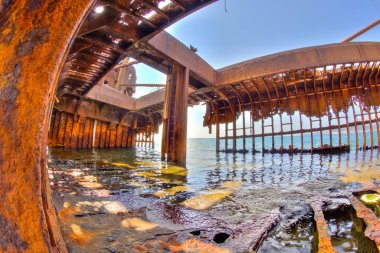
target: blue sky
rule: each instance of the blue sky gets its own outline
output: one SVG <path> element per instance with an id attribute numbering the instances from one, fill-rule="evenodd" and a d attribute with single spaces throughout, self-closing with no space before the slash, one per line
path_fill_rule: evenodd
<path id="1" fill-rule="evenodd" d="M 337 43 L 374 21 L 380 17 L 380 0 L 277 0 L 227 0 L 227 13 L 224 9 L 224 0 L 220 0 L 190 15 L 168 28 L 167 31 L 187 45 L 192 45 L 198 48 L 198 54 L 215 68 L 219 68 L 246 60 L 282 51 L 321 44 Z M 205 108 L 201 106 L 189 108 L 189 121 L 192 125 L 188 133 L 188 137 L 214 137 L 208 134 L 208 129 L 202 128 L 203 117 Z M 139 64 L 137 67 L 138 83 L 165 83 L 165 75 Z M 380 25 L 360 37 L 355 41 L 380 41 Z"/>

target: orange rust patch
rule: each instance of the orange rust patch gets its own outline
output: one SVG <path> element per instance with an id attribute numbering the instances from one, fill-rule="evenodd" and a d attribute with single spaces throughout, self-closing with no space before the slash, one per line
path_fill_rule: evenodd
<path id="1" fill-rule="evenodd" d="M 328 226 L 324 218 L 324 215 L 322 209 L 322 203 L 314 203 L 313 202 L 312 207 L 314 211 L 314 220 L 315 220 L 318 233 L 318 252 L 321 253 L 336 253 L 337 251 L 332 245 L 331 238 L 329 234 L 329 231 Z"/>
<path id="2" fill-rule="evenodd" d="M 352 195 L 347 196 L 354 207 L 356 211 L 357 216 L 362 219 L 363 219 L 367 226 L 364 232 L 365 236 L 369 238 L 375 242 L 377 247 L 379 248 L 380 246 L 380 222 L 376 215 L 359 200 L 354 196 Z"/>
<path id="3" fill-rule="evenodd" d="M 62 209 L 59 213 L 59 217 L 61 218 L 65 218 L 71 216 L 72 216 L 76 213 L 80 212 L 82 210 L 78 207 L 70 207 Z"/>
<path id="4" fill-rule="evenodd" d="M 46 165 L 46 141 L 50 109 L 60 69 L 64 59 L 66 51 L 77 28 L 93 0 L 77 0 L 57 1 L 53 0 L 39 1 L 38 5 L 29 5 L 35 1 L 27 0 L 14 1 L 1 11 L 0 18 L 0 148 L 1 174 L 0 181 L 0 215 L 10 222 L 17 225 L 20 239 L 28 243 L 28 252 L 50 252 L 56 250 L 63 252 L 67 251 L 60 233 L 50 195 Z M 17 252 L 22 250 L 10 235 L 2 234 L 2 240 L 9 241 L 7 252 Z M 30 10 L 25 6 L 33 6 Z"/>
<path id="5" fill-rule="evenodd" d="M 207 253 L 211 252 L 216 253 L 233 253 L 230 249 L 217 246 L 210 243 L 208 243 L 198 240 L 194 239 L 190 239 L 177 246 L 171 245 L 170 248 L 171 251 L 175 252 L 198 253 Z"/>

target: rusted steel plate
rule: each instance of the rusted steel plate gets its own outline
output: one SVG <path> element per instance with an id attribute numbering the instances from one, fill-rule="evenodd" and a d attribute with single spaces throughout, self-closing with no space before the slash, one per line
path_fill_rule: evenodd
<path id="1" fill-rule="evenodd" d="M 46 166 L 46 144 L 51 108 L 59 72 L 66 54 L 69 43 L 93 1 L 89 0 L 71 0 L 63 1 L 47 0 L 43 1 L 29 0 L 20 0 L 16 1 L 3 1 L 1 5 L 0 28 L 0 160 L 0 252 L 51 252 L 58 249 L 63 253 L 66 249 L 58 228 L 54 209 L 51 202 Z"/>

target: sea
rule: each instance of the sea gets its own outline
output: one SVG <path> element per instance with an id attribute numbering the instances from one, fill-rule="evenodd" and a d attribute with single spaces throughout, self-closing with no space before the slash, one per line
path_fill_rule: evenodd
<path id="1" fill-rule="evenodd" d="M 188 139 L 186 167 L 182 167 L 161 161 L 160 146 L 158 141 L 153 148 L 139 147 L 128 149 L 101 149 L 79 150 L 59 148 L 48 148 L 48 163 L 53 194 L 60 220 L 63 236 L 71 252 L 249 252 L 253 250 L 260 252 L 318 252 L 318 239 L 313 214 L 312 203 L 322 203 L 326 205 L 339 206 L 341 213 L 337 213 L 338 218 L 326 218 L 334 247 L 340 252 L 377 252 L 373 242 L 364 236 L 364 229 L 356 231 L 358 222 L 350 207 L 350 203 L 345 196 L 363 189 L 376 189 L 380 180 L 380 161 L 377 149 L 364 151 L 356 149 L 355 134 L 350 133 L 351 151 L 339 154 L 274 154 L 249 152 L 245 154 L 216 153 L 215 138 L 200 138 Z M 300 147 L 301 135 L 293 135 L 293 147 Z M 304 134 L 304 148 L 310 148 L 310 135 Z M 264 141 L 266 149 L 271 149 L 272 137 L 266 137 Z M 284 148 L 291 144 L 291 136 L 283 136 Z M 319 133 L 314 135 L 314 146 L 320 146 Z M 261 138 L 255 138 L 256 150 L 261 150 Z M 347 133 L 340 136 L 342 145 L 348 143 Z M 333 145 L 339 144 L 338 133 L 333 133 Z M 329 134 L 323 133 L 323 144 L 329 144 Z M 246 138 L 246 148 L 252 150 L 252 139 Z M 279 148 L 282 138 L 275 136 L 275 147 Z M 370 133 L 366 133 L 366 143 L 370 146 Z M 359 132 L 358 139 L 363 146 L 363 135 Z M 240 138 L 237 142 L 238 149 L 243 147 Z M 377 145 L 376 133 L 373 134 L 374 145 Z M 228 147 L 233 147 L 231 139 Z"/>

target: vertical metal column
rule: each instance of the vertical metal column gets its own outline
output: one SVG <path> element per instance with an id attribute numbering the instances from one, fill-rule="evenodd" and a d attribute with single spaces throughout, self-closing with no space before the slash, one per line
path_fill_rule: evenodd
<path id="1" fill-rule="evenodd" d="M 272 136 L 272 151 L 274 151 L 275 144 L 274 141 L 274 124 L 273 115 L 271 115 L 271 127 L 272 131 L 271 136 L 272 134 L 271 138 Z"/>
<path id="2" fill-rule="evenodd" d="M 233 152 L 235 153 L 237 151 L 236 142 L 236 119 L 237 121 L 236 116 L 236 110 L 234 106 L 235 105 L 232 105 L 233 111 L 232 110 L 233 119 L 233 123 L 232 121 L 233 125 Z"/>
<path id="3" fill-rule="evenodd" d="M 252 124 L 251 122 L 252 126 L 252 152 L 253 154 L 256 153 L 255 142 L 255 122 L 253 117 L 253 113 L 251 110 L 251 120 Z"/>
<path id="4" fill-rule="evenodd" d="M 300 145 L 301 149 L 301 153 L 303 150 L 303 142 L 304 144 L 303 137 L 303 132 L 302 117 L 300 109 L 300 107 L 299 94 L 297 85 L 296 80 L 297 80 L 296 77 L 294 70 L 293 72 L 293 76 L 295 81 L 295 85 L 294 85 L 296 93 L 296 97 L 297 101 L 299 116 L 300 127 L 301 141 Z"/>
<path id="5" fill-rule="evenodd" d="M 162 154 L 162 159 L 184 165 L 186 162 L 187 129 L 188 80 L 189 82 L 189 69 L 179 65 L 173 65 L 169 71 L 168 80 L 165 98 L 163 120 L 163 136 L 161 152 Z"/>
<path id="6" fill-rule="evenodd" d="M 262 152 L 264 152 L 265 148 L 265 143 L 264 134 L 265 130 L 264 121 L 263 117 L 261 118 L 262 126 Z"/>
<path id="7" fill-rule="evenodd" d="M 244 108 L 242 112 L 243 124 L 243 150 L 245 153 L 246 147 L 246 132 L 245 117 L 245 111 Z"/>
<path id="8" fill-rule="evenodd" d="M 216 127 L 216 152 L 219 153 L 220 151 L 220 126 L 219 113 L 218 109 L 215 108 L 214 111 L 215 111 Z"/>
<path id="9" fill-rule="evenodd" d="M 281 154 L 284 148 L 283 135 L 283 118 L 282 120 L 283 113 L 281 113 L 280 116 L 280 130 L 281 146 L 280 150 Z"/>
<path id="10" fill-rule="evenodd" d="M 363 149 L 366 149 L 367 144 L 366 139 L 366 128 L 364 119 L 363 110 L 362 103 L 361 105 L 360 101 L 358 102 L 360 113 L 360 114 L 362 122 L 362 128 L 363 144 Z"/>
<path id="11" fill-rule="evenodd" d="M 325 75 L 326 77 L 326 66 L 324 66 L 323 69 L 322 78 L 323 86 L 323 94 L 325 101 L 326 105 L 328 106 L 328 102 L 326 94 L 326 80 Z M 327 107 L 327 111 L 329 130 L 329 142 L 330 148 L 332 145 L 332 134 L 331 123 L 332 117 L 331 119 L 330 107 Z"/>
<path id="12" fill-rule="evenodd" d="M 352 105 L 353 115 L 354 120 L 355 134 L 355 141 L 356 151 L 358 151 L 359 147 L 358 138 L 357 123 L 356 119 L 357 115 L 356 117 L 355 105 L 354 101 L 353 101 L 351 97 Z"/>
<path id="13" fill-rule="evenodd" d="M 227 114 L 227 110 L 225 106 L 225 112 L 224 116 L 225 120 L 225 150 L 227 153 L 228 147 L 228 127 Z"/>

